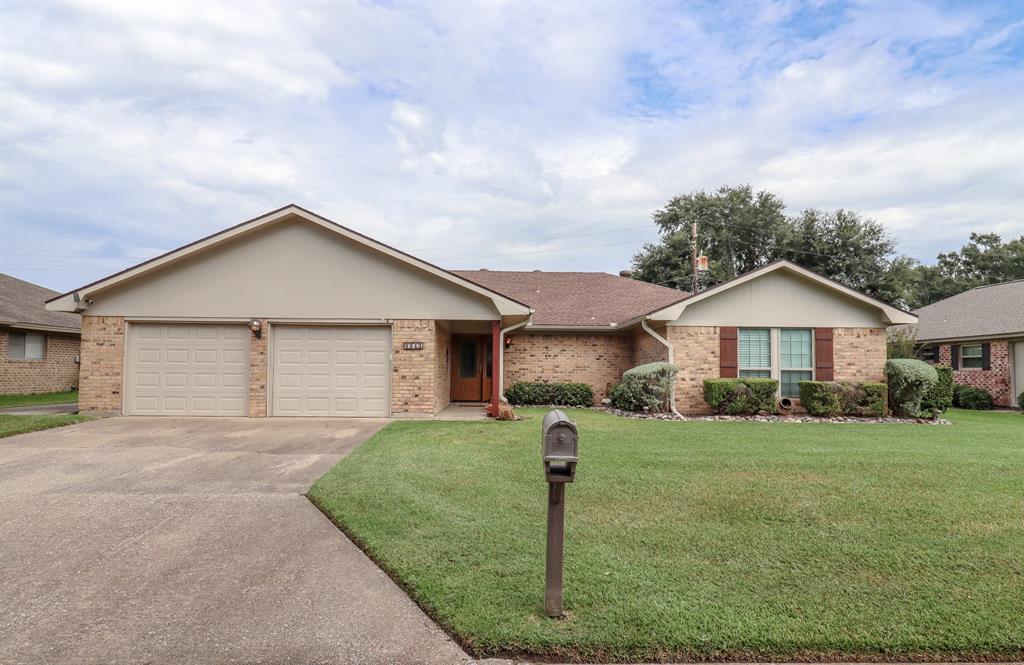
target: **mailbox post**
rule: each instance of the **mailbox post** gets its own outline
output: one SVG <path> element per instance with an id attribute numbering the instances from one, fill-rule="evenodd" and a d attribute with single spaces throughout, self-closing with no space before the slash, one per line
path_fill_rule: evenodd
<path id="1" fill-rule="evenodd" d="M 545 614 L 550 617 L 558 617 L 563 615 L 563 563 L 564 539 L 565 485 L 573 482 L 578 459 L 578 434 L 575 424 L 560 410 L 553 410 L 545 415 L 542 425 L 542 456 L 548 488 L 548 503 L 546 557 Z"/>

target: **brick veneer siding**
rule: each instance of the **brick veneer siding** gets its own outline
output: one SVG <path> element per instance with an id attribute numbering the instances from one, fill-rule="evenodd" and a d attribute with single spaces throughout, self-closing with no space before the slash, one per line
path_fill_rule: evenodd
<path id="1" fill-rule="evenodd" d="M 268 413 L 268 359 L 267 348 L 269 335 L 267 319 L 261 319 L 261 337 L 257 339 L 254 335 L 250 335 L 249 367 L 248 417 L 266 417 Z"/>
<path id="2" fill-rule="evenodd" d="M 586 383 L 593 388 L 597 403 L 608 395 L 608 386 L 619 382 L 623 372 L 634 365 L 633 335 L 511 333 L 512 345 L 506 349 L 504 381 L 506 390 L 514 383 L 523 381 L 578 382 Z"/>
<path id="3" fill-rule="evenodd" d="M 833 328 L 834 381 L 873 382 L 884 382 L 884 367 L 886 360 L 886 332 L 884 328 Z"/>
<path id="4" fill-rule="evenodd" d="M 79 396 L 79 410 L 84 411 L 112 411 L 120 413 L 122 408 L 123 369 L 125 337 L 125 323 L 123 317 L 111 316 L 83 316 L 81 330 L 81 362 Z"/>
<path id="5" fill-rule="evenodd" d="M 436 398 L 438 370 L 436 366 L 437 356 L 437 329 L 435 320 L 396 320 L 393 325 L 392 343 L 393 347 L 391 396 L 392 413 L 396 415 L 401 414 L 433 414 L 436 409 Z M 403 350 L 404 342 L 423 342 L 425 348 L 418 350 Z"/>
<path id="6" fill-rule="evenodd" d="M 668 359 L 668 349 L 641 327 L 634 333 L 634 353 L 633 366 L 654 362 L 666 362 Z M 666 334 L 665 330 L 656 330 L 664 338 Z"/>
<path id="7" fill-rule="evenodd" d="M 0 328 L 0 394 L 30 394 L 65 391 L 79 384 L 79 365 L 74 361 L 80 352 L 80 338 L 76 335 L 64 335 L 59 333 L 17 330 L 12 332 L 23 333 L 40 334 L 45 336 L 44 358 L 36 360 L 11 359 L 8 354 L 10 330 Z"/>
<path id="8" fill-rule="evenodd" d="M 718 327 L 706 326 L 669 326 L 667 330 L 668 339 L 673 345 L 675 364 L 681 368 L 676 380 L 676 409 L 685 415 L 697 415 L 714 413 L 703 399 L 703 381 L 707 378 L 717 378 L 720 374 L 719 362 L 720 344 Z"/>
<path id="9" fill-rule="evenodd" d="M 434 409 L 435 413 L 446 407 L 450 403 L 451 375 L 450 361 L 451 351 L 450 345 L 451 337 L 449 330 L 437 321 L 435 325 L 435 339 L 436 357 L 434 365 L 435 369 L 434 390 Z"/>
<path id="10" fill-rule="evenodd" d="M 1011 371 L 1009 345 L 1008 340 L 986 341 L 990 346 L 990 369 L 986 370 L 974 368 L 961 368 L 954 372 L 954 383 L 985 389 L 991 393 L 995 404 L 1001 406 L 1011 406 L 1015 397 L 1011 396 Z M 946 366 L 951 366 L 951 344 L 939 345 L 939 364 Z"/>

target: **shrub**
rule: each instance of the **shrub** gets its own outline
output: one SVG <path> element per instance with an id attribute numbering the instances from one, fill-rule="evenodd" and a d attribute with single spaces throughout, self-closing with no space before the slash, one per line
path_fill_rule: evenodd
<path id="1" fill-rule="evenodd" d="M 865 417 L 878 417 L 887 414 L 887 385 L 879 383 L 871 383 L 803 381 L 799 383 L 801 404 L 812 415 L 822 417 L 830 417 L 842 415 Z"/>
<path id="2" fill-rule="evenodd" d="M 1024 409 L 1024 392 L 1021 392 L 1021 393 L 1017 395 L 1017 406 L 1020 408 Z"/>
<path id="3" fill-rule="evenodd" d="M 993 397 L 989 391 L 971 386 L 957 384 L 954 390 L 954 404 L 961 408 L 975 410 L 987 410 L 992 408 L 993 404 Z"/>
<path id="4" fill-rule="evenodd" d="M 705 379 L 704 384 L 704 399 L 717 413 L 731 415 L 752 415 L 762 411 L 775 413 L 775 398 L 778 387 L 778 381 L 774 379 L 756 378 L 721 378 L 717 379 Z"/>
<path id="5" fill-rule="evenodd" d="M 895 415 L 906 417 L 920 417 L 931 414 L 924 414 L 921 410 L 921 402 L 924 397 L 938 381 L 938 376 L 934 367 L 922 361 L 910 359 L 894 359 L 886 361 L 885 372 L 888 381 L 890 407 Z"/>
<path id="6" fill-rule="evenodd" d="M 925 395 L 922 400 L 921 409 L 924 412 L 939 413 L 947 410 L 953 405 L 953 397 L 954 385 L 952 368 L 947 366 L 936 366 L 937 382 Z"/>
<path id="7" fill-rule="evenodd" d="M 594 404 L 594 394 L 592 388 L 587 384 L 581 383 L 516 382 L 506 392 L 506 396 L 510 403 L 516 405 L 553 405 L 575 407 L 588 407 Z"/>
<path id="8" fill-rule="evenodd" d="M 613 406 L 619 409 L 631 411 L 662 411 L 668 409 L 673 386 L 678 369 L 675 365 L 665 362 L 653 362 L 632 368 L 623 373 L 622 381 L 611 390 L 610 397 Z"/>

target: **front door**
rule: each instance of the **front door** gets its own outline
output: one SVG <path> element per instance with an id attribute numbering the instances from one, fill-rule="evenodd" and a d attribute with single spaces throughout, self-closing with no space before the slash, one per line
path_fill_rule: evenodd
<path id="1" fill-rule="evenodd" d="M 489 336 L 477 335 L 453 335 L 452 342 L 454 361 L 451 367 L 451 401 L 485 402 L 490 399 L 493 360 Z"/>

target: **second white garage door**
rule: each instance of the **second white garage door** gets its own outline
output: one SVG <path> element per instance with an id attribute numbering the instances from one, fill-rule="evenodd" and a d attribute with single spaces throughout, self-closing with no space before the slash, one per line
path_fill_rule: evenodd
<path id="1" fill-rule="evenodd" d="M 273 326 L 273 353 L 272 416 L 286 416 L 388 417 L 390 394 L 390 328 L 377 326 Z"/>

